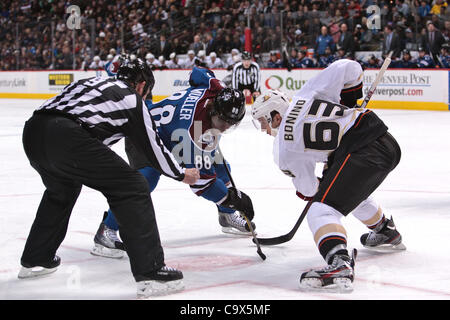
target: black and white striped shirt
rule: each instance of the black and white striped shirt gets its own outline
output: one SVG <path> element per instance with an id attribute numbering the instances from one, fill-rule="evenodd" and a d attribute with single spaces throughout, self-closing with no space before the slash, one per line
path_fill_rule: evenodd
<path id="1" fill-rule="evenodd" d="M 165 175 L 180 181 L 184 179 L 184 173 L 185 169 L 181 167 L 170 152 L 164 145 L 157 133 L 155 124 L 141 96 L 132 88 L 122 81 L 111 78 L 94 77 L 78 81 L 66 86 L 59 95 L 46 101 L 35 113 L 51 113 L 58 114 L 72 119 L 79 123 L 95 137 L 106 145 L 110 146 L 125 136 L 147 157 L 151 166 Z"/>
<path id="2" fill-rule="evenodd" d="M 240 90 L 240 86 L 250 86 L 253 88 L 253 92 L 258 91 L 259 93 L 260 89 L 261 74 L 259 66 L 257 63 L 252 61 L 250 67 L 245 69 L 242 62 L 236 63 L 233 68 L 232 83 L 232 88 Z"/>

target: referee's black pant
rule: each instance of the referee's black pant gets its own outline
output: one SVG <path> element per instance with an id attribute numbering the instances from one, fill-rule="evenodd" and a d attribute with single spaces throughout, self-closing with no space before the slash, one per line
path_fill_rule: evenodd
<path id="1" fill-rule="evenodd" d="M 66 234 L 71 213 L 83 185 L 99 191 L 105 196 L 120 226 L 120 235 L 126 248 L 130 261 L 132 272 L 137 282 L 144 279 L 146 274 L 164 266 L 164 256 L 160 241 L 154 210 L 146 180 L 140 173 L 133 169 L 119 156 L 99 140 L 91 136 L 88 131 L 72 120 L 56 115 L 36 114 L 26 122 L 23 134 L 23 143 L 25 152 L 32 166 L 39 173 L 46 188 L 41 201 L 21 258 L 22 263 L 37 265 L 51 261 L 55 255 Z"/>

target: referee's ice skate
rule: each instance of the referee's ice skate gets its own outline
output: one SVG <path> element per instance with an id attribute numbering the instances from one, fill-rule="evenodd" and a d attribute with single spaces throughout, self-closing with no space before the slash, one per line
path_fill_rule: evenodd
<path id="1" fill-rule="evenodd" d="M 181 291 L 184 289 L 183 276 L 182 272 L 176 269 L 167 266 L 163 266 L 163 267 L 156 271 L 146 275 L 137 281 L 137 294 L 138 298 L 144 298 L 148 297 L 165 295 Z"/>
<path id="2" fill-rule="evenodd" d="M 34 278 L 52 273 L 56 271 L 61 262 L 60 256 L 55 256 L 50 262 L 44 263 L 31 264 L 21 261 L 22 268 L 19 272 L 18 277 L 20 279 Z"/>

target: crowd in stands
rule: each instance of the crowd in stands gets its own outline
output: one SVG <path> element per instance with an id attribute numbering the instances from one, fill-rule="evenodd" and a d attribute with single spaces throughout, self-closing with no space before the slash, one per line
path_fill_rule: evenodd
<path id="1" fill-rule="evenodd" d="M 345 58 L 356 59 L 356 53 L 362 51 L 373 52 L 360 61 L 367 67 L 378 67 L 389 52 L 393 52 L 393 67 L 449 67 L 450 17 L 450 8 L 445 0 L 296 0 L 255 0 L 249 1 L 227 0 L 89 0 L 2 0 L 0 4 L 0 70 L 75 69 L 96 69 L 123 52 L 131 53 L 148 61 L 155 68 L 191 68 L 195 59 L 199 59 L 212 68 L 226 68 L 232 66 L 239 58 L 245 47 L 245 29 L 250 24 L 251 28 L 253 56 L 261 67 L 294 69 L 303 68 L 325 67 L 335 60 Z M 67 7 L 75 4 L 81 8 L 81 28 L 75 31 L 69 30 L 66 23 L 69 15 L 66 11 Z M 379 7 L 378 12 L 366 11 L 373 4 Z M 372 14 L 379 12 L 378 19 Z"/>

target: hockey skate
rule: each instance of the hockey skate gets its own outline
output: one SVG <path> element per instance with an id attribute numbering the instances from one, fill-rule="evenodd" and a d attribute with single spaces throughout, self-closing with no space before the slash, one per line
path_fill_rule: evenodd
<path id="1" fill-rule="evenodd" d="M 311 270 L 302 274 L 300 278 L 300 291 L 321 291 L 339 293 L 349 293 L 353 291 L 354 269 L 355 261 L 357 253 L 356 249 L 354 249 L 350 258 L 348 255 L 340 255 L 338 254 L 334 255 L 332 262 L 324 268 L 316 270 Z"/>
<path id="2" fill-rule="evenodd" d="M 395 252 L 401 250 L 406 250 L 405 246 L 402 242 L 402 238 L 400 234 L 396 229 L 392 216 L 391 219 L 387 219 L 373 230 L 368 233 L 362 235 L 360 239 L 361 242 L 364 247 L 371 250 L 381 252 Z"/>
<path id="3" fill-rule="evenodd" d="M 61 259 L 57 256 L 55 256 L 53 260 L 51 262 L 42 264 L 34 265 L 29 264 L 22 262 L 22 267 L 18 275 L 19 280 L 20 279 L 24 279 L 33 278 L 45 275 L 52 273 L 56 271 L 61 262 Z"/>
<path id="4" fill-rule="evenodd" d="M 240 235 L 246 235 L 250 236 L 252 235 L 248 225 L 246 221 L 238 212 L 230 213 L 224 213 L 219 211 L 219 223 L 222 228 L 222 232 L 231 234 Z M 256 227 L 252 221 L 251 223 L 254 231 Z"/>
<path id="5" fill-rule="evenodd" d="M 144 276 L 144 280 L 138 281 L 137 284 L 137 294 L 138 298 L 143 298 L 155 296 L 160 296 L 175 293 L 184 290 L 183 276 L 182 272 L 170 267 L 164 266 L 158 270 L 148 275 Z"/>
<path id="6" fill-rule="evenodd" d="M 123 244 L 120 240 L 117 235 L 117 231 L 109 228 L 102 222 L 94 238 L 94 246 L 91 251 L 92 255 L 119 259 L 123 257 L 125 253 L 125 249 Z"/>

